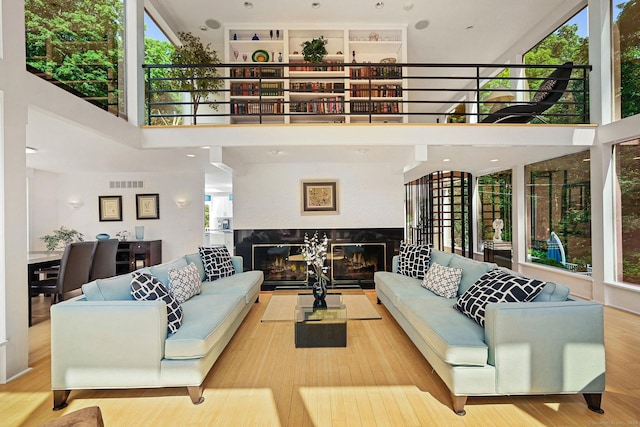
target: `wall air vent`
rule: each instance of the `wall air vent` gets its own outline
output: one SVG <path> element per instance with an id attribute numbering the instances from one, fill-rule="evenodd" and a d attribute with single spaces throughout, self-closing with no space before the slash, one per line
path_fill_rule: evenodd
<path id="1" fill-rule="evenodd" d="M 129 180 L 123 181 L 125 180 L 121 181 L 110 181 L 109 186 L 109 188 L 113 189 L 114 188 L 118 189 L 119 188 L 125 189 L 126 188 L 132 188 L 139 189 L 144 187 L 143 181 L 133 181 Z"/>

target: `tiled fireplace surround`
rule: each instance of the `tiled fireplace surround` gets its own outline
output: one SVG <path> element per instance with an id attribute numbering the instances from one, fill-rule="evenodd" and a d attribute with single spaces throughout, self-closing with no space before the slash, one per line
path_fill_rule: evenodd
<path id="1" fill-rule="evenodd" d="M 327 266 L 330 267 L 328 275 L 331 280 L 331 286 L 336 288 L 358 286 L 367 289 L 374 288 L 373 273 L 377 271 L 390 271 L 392 258 L 398 251 L 404 233 L 402 228 L 341 228 L 339 229 L 238 229 L 234 231 L 235 253 L 243 257 L 245 270 L 255 269 L 264 271 L 265 279 L 261 290 L 270 290 L 283 287 L 300 288 L 307 284 L 307 269 L 300 253 L 306 233 L 310 238 L 317 231 L 320 238 L 326 235 L 329 240 Z"/>

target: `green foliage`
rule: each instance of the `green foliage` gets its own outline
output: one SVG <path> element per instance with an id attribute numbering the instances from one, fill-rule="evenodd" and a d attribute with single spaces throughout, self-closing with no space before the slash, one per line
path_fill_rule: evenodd
<path id="1" fill-rule="evenodd" d="M 25 0 L 26 52 L 27 64 L 42 72 L 51 78 L 62 82 L 86 96 L 93 98 L 104 105 L 116 104 L 118 99 L 118 65 L 123 59 L 123 0 L 59 0 L 54 3 L 46 2 L 42 0 Z"/>
<path id="2" fill-rule="evenodd" d="M 216 93 L 222 86 L 222 81 L 215 65 L 220 63 L 217 53 L 210 48 L 210 44 L 204 45 L 199 38 L 188 32 L 179 32 L 178 36 L 183 46 L 176 47 L 171 56 L 171 64 L 177 65 L 169 70 L 169 76 L 175 79 L 176 89 L 190 93 L 193 106 L 193 123 L 196 124 L 197 111 L 200 104 L 206 101 L 209 94 Z M 211 103 L 212 108 L 217 110 L 217 104 Z"/>
<path id="3" fill-rule="evenodd" d="M 619 37 L 619 52 L 615 52 L 620 62 L 620 88 L 621 116 L 624 118 L 640 113 L 640 27 L 638 24 L 640 21 L 640 3 L 636 0 L 631 0 L 618 6 L 621 10 L 615 23 Z"/>
<path id="4" fill-rule="evenodd" d="M 320 63 L 327 54 L 328 52 L 326 48 L 327 40 L 322 36 L 319 37 L 310 41 L 306 41 L 301 44 L 302 50 L 302 54 L 305 60 L 314 63 Z"/>
<path id="5" fill-rule="evenodd" d="M 40 239 L 44 241 L 46 246 L 49 251 L 52 251 L 56 249 L 60 249 L 64 248 L 67 244 L 75 242 L 80 242 L 84 241 L 83 234 L 74 229 L 68 229 L 62 225 L 58 230 L 55 230 L 50 234 L 40 237 Z"/>
<path id="6" fill-rule="evenodd" d="M 153 78 L 152 88 L 154 92 L 151 95 L 151 100 L 154 105 L 150 110 L 147 104 L 147 110 L 153 115 L 160 115 L 168 117 L 154 117 L 150 124 L 153 125 L 179 125 L 182 121 L 182 117 L 174 117 L 182 113 L 181 106 L 178 104 L 181 99 L 179 93 L 171 92 L 175 85 L 173 85 L 169 75 L 169 68 L 148 68 L 145 74 L 145 89 L 147 96 L 145 96 L 145 103 L 149 100 L 148 94 L 149 86 L 149 77 Z M 164 65 L 170 64 L 175 51 L 175 46 L 171 43 L 167 41 L 162 41 L 150 38 L 145 38 L 144 42 L 145 48 L 145 64 Z"/>

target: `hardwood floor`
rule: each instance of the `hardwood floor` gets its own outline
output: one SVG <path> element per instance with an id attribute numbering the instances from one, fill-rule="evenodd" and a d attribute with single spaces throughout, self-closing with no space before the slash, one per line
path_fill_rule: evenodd
<path id="1" fill-rule="evenodd" d="M 205 402 L 198 406 L 192 405 L 185 388 L 129 390 L 98 390 L 72 391 L 66 410 L 53 413 L 50 386 L 49 321 L 46 317 L 49 303 L 42 300 L 34 305 L 34 311 L 39 310 L 38 320 L 30 330 L 30 362 L 33 370 L 8 384 L 0 386 L 0 426 L 36 426 L 46 421 L 85 407 L 96 405 L 101 408 L 106 426 L 407 426 L 555 426 L 640 425 L 640 317 L 612 308 L 605 308 L 605 332 L 607 351 L 607 388 L 602 404 L 605 414 L 599 415 L 589 411 L 581 395 L 565 395 L 469 398 L 466 407 L 467 415 L 461 418 L 453 413 L 448 390 L 382 305 L 376 305 L 383 320 L 348 321 L 348 347 L 342 348 L 295 349 L 293 322 L 259 322 L 272 294 L 264 292 L 205 380 Z M 375 303 L 375 291 L 366 291 L 371 301 Z"/>

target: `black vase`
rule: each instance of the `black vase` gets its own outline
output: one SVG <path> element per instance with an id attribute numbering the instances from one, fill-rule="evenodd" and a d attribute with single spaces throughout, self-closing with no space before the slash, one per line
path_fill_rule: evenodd
<path id="1" fill-rule="evenodd" d="M 327 304 L 325 299 L 327 293 L 326 282 L 324 279 L 320 278 L 313 281 L 312 286 L 312 290 L 314 298 L 313 309 L 327 309 Z"/>

